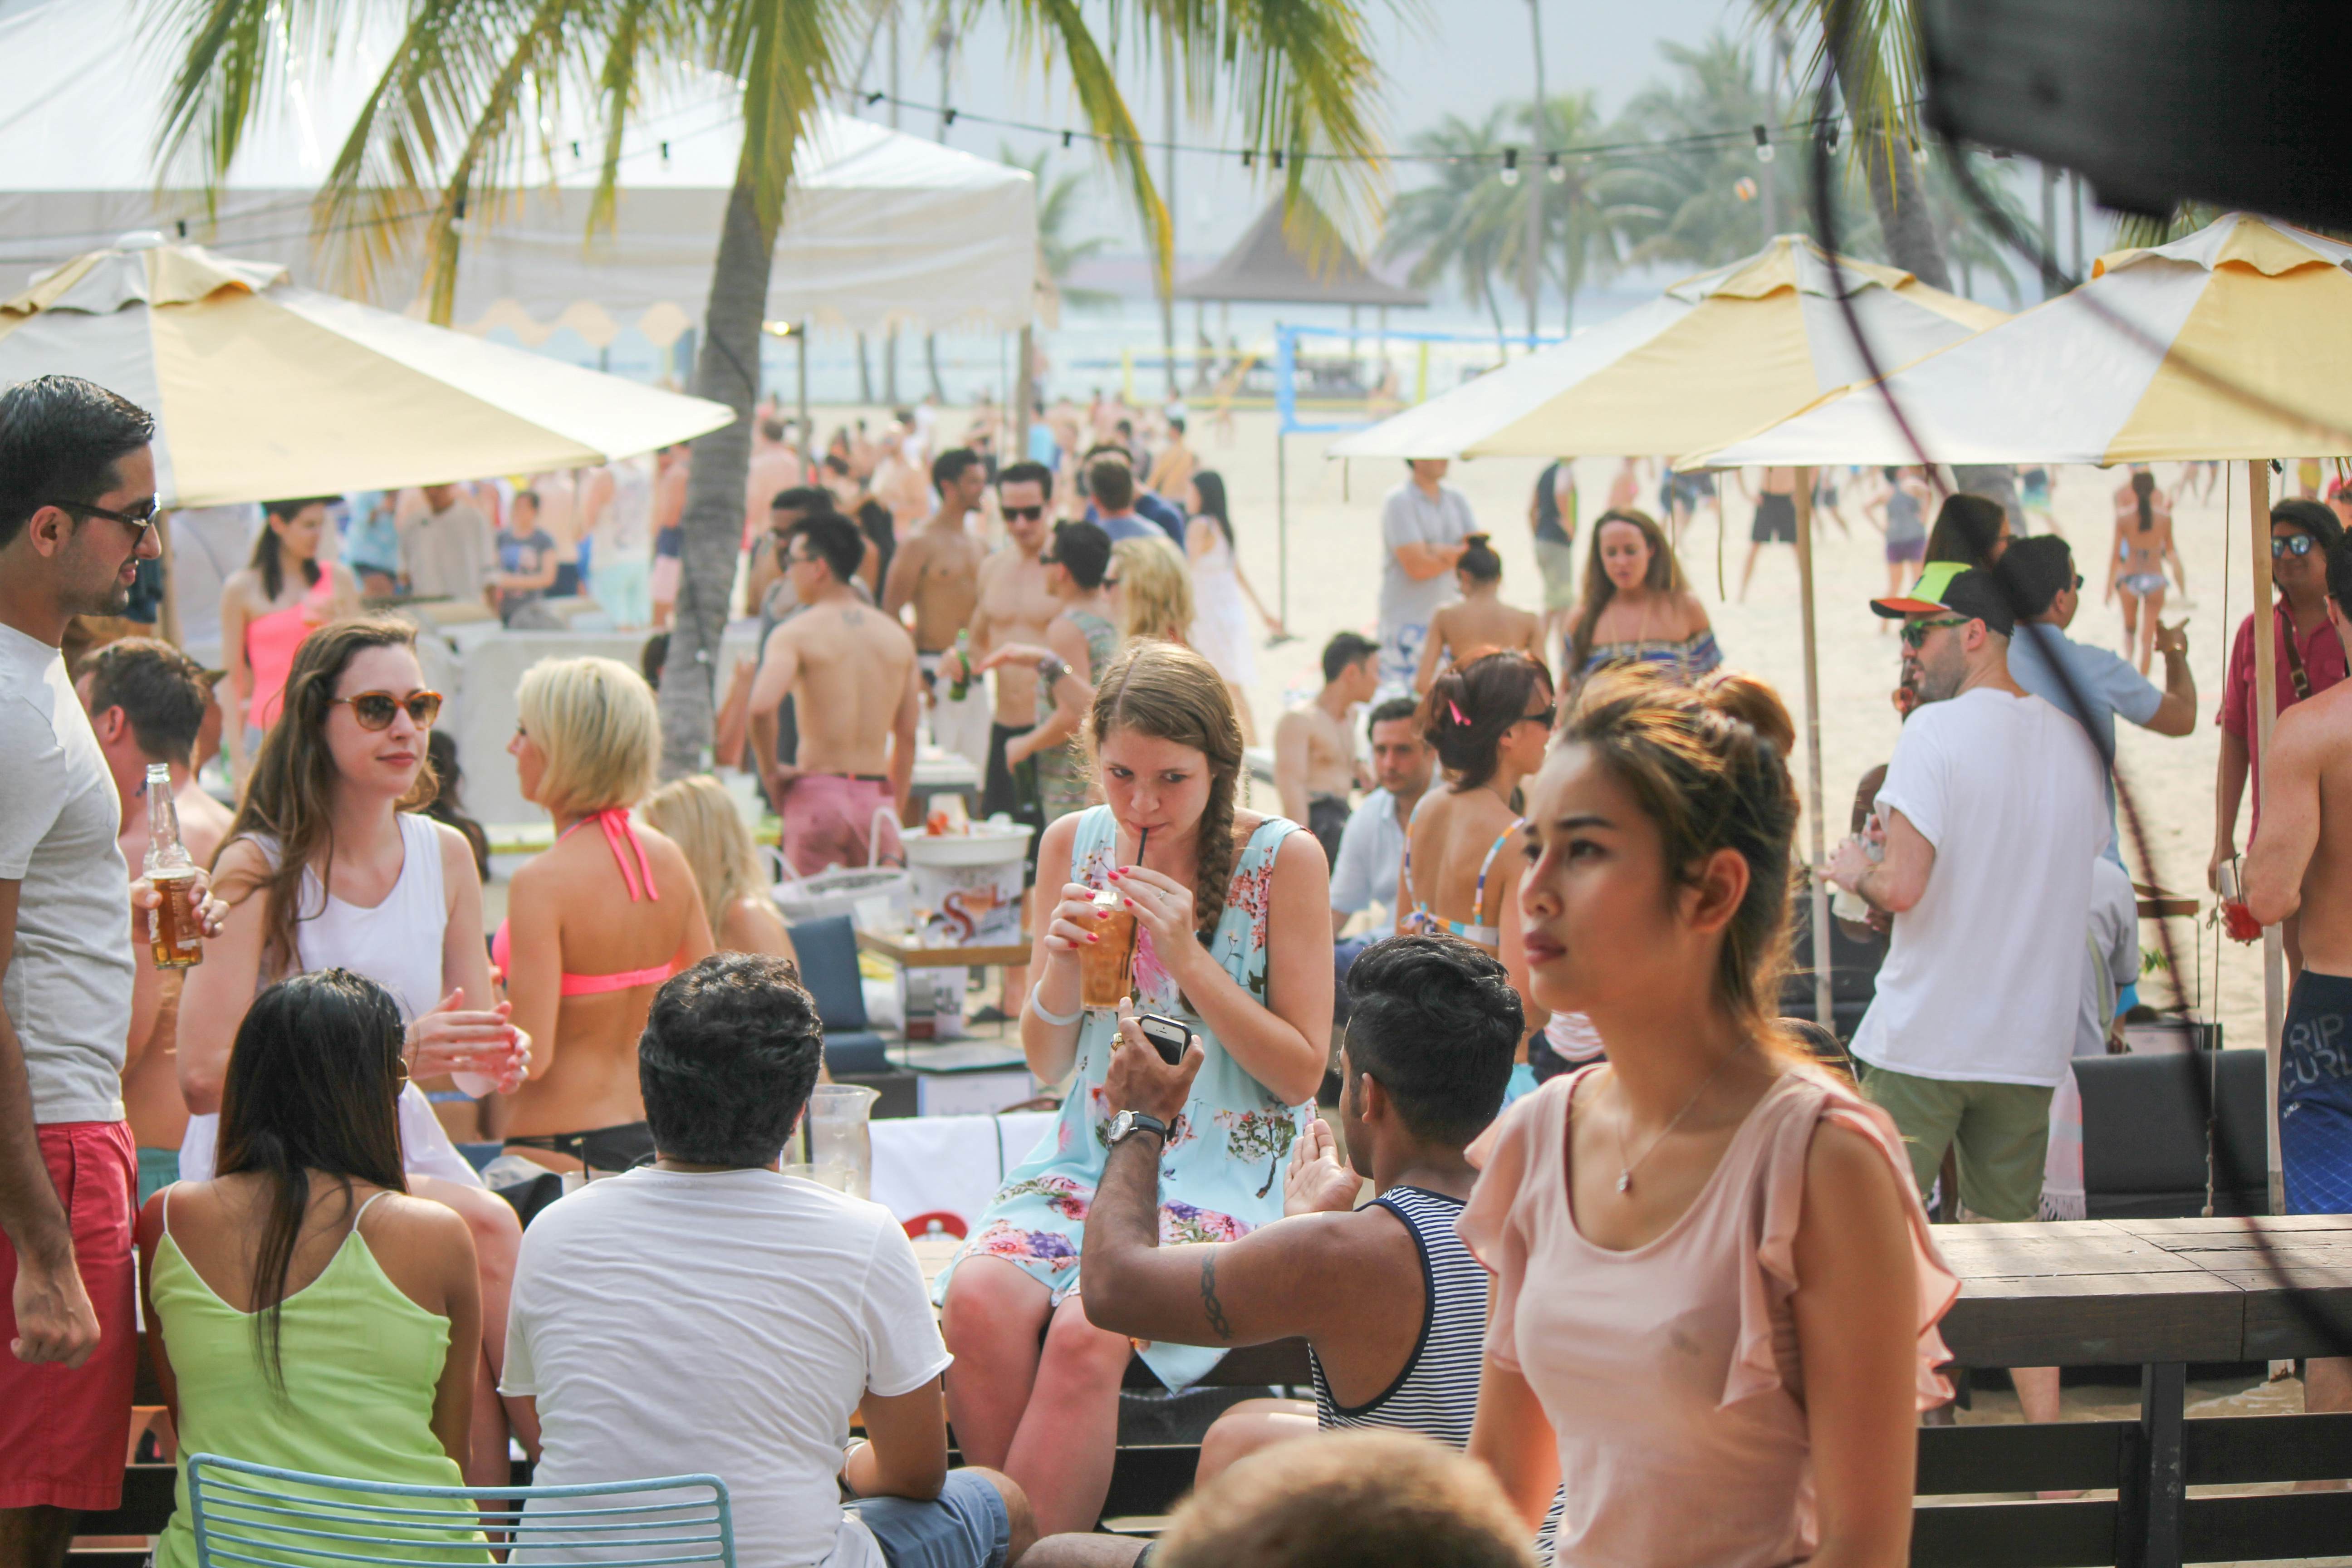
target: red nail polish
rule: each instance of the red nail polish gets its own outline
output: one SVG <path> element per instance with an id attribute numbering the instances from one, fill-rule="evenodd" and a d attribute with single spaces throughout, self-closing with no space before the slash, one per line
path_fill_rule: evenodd
<path id="1" fill-rule="evenodd" d="M 1099 941 L 1098 935 L 1089 934 L 1085 940 L 1089 943 L 1094 943 Z"/>

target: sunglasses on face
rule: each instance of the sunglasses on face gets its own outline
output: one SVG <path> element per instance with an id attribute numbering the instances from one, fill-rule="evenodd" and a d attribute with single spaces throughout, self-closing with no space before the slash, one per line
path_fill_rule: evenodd
<path id="1" fill-rule="evenodd" d="M 2274 560 L 2283 559 L 2290 553 L 2299 558 L 2306 556 L 2316 547 L 2317 542 L 2311 534 L 2296 533 L 2283 538 L 2273 537 L 2271 542 L 2271 552 Z"/>
<path id="2" fill-rule="evenodd" d="M 131 529 L 136 542 L 144 539 L 153 527 L 160 509 L 152 499 L 141 511 L 131 513 L 121 512 L 86 503 L 60 500 L 45 503 L 73 514 L 102 517 Z"/>
<path id="3" fill-rule="evenodd" d="M 382 731 L 390 726 L 404 708 L 415 726 L 421 729 L 432 727 L 443 704 L 443 696 L 439 692 L 420 689 L 401 697 L 386 690 L 368 691 L 333 700 L 331 705 L 350 704 L 355 722 L 364 731 Z"/>
<path id="4" fill-rule="evenodd" d="M 1045 508 L 1042 505 L 1031 506 L 1005 506 L 1003 510 L 1003 514 L 1007 521 L 1033 521 L 1044 518 Z"/>
<path id="5" fill-rule="evenodd" d="M 1904 646 L 1914 650 L 1921 649 L 1929 632 L 1937 628 L 1966 626 L 1972 617 L 1958 616 L 1948 616 L 1906 623 L 1902 629 L 1901 638 Z"/>

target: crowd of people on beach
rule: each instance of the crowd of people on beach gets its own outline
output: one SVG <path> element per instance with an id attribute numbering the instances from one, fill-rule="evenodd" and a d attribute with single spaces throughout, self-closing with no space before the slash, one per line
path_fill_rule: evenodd
<path id="1" fill-rule="evenodd" d="M 796 873 L 866 862 L 878 822 L 913 826 L 911 772 L 923 738 L 971 762 L 981 814 L 1028 826 L 1028 963 L 1007 971 L 999 1015 L 1059 1110 L 934 1277 L 889 1211 L 779 1170 L 825 1067 L 825 1032 L 742 812 L 716 776 L 657 780 L 659 658 L 543 659 L 516 690 L 515 774 L 555 837 L 506 879 L 503 920 L 488 929 L 488 855 L 398 595 L 484 604 L 518 626 L 567 586 L 649 629 L 675 598 L 687 453 L 587 475 L 271 504 L 221 597 L 222 671 L 126 621 L 157 542 L 152 415 L 89 382 L 49 376 L 0 391 L 0 1211 L 11 1354 L 0 1363 L 0 1568 L 62 1568 L 79 1513 L 115 1507 L 130 1454 L 182 1463 L 158 1568 L 194 1568 L 187 1455 L 421 1489 L 404 1554 L 573 1560 L 544 1528 L 487 1526 L 460 1489 L 508 1485 L 519 1451 L 538 1488 L 714 1473 L 726 1482 L 739 1561 L 829 1567 L 1365 1562 L 1499 1564 L 1902 1563 L 1909 1542 L 1916 1426 L 1948 1405 L 1937 1323 L 1957 1293 L 1927 1215 L 2015 1221 L 2064 1213 L 2071 1058 L 2108 1049 L 2139 970 L 2133 889 L 2116 844 L 2114 716 L 2174 736 L 2197 723 L 2185 634 L 2159 622 L 2170 513 L 2141 473 L 2120 489 L 2109 579 L 2137 598 L 2139 663 L 2067 637 L 2084 584 L 2066 542 L 2006 505 L 1903 470 L 1843 486 L 1885 538 L 1903 731 L 1826 868 L 1850 932 L 1884 943 L 1874 997 L 1849 1044 L 1781 1002 L 1807 930 L 1791 718 L 1769 685 L 1727 668 L 1675 543 L 1715 491 L 1669 474 L 1654 517 L 1629 461 L 1588 527 L 1564 458 L 1529 498 L 1541 604 L 1507 603 L 1502 557 L 1439 461 L 1417 460 L 1381 504 L 1379 621 L 1323 647 L 1320 687 L 1272 727 L 1273 811 L 1251 794 L 1253 646 L 1281 630 L 1241 574 L 1224 485 L 1185 445 L 1184 417 L 1055 405 L 1012 454 L 990 417 L 945 447 L 933 412 L 839 434 L 814 466 L 774 410 L 761 413 L 740 575 L 759 652 L 724 678 L 718 760 L 756 776 Z M 2290 499 L 2273 510 L 2283 709 L 2243 869 L 2234 849 L 2254 730 L 2250 616 L 2228 666 L 2213 876 L 2294 958 L 2284 1125 L 2290 1207 L 2339 1213 L 2352 1199 L 2351 944 L 2337 728 L 2352 550 L 2330 505 Z M 1135 1363 L 1169 1390 L 1198 1385 L 1236 1348 L 1305 1341 L 1313 1396 L 1243 1399 L 1207 1428 L 1192 1496 L 1156 1542 L 1100 1531 Z M 2352 1409 L 2347 1363 L 2312 1362 L 2309 1407 Z M 2055 1369 L 2014 1373 L 2030 1419 L 2058 1418 Z M 642 500 L 652 526 L 616 560 L 596 529 Z M 1756 543 L 1776 541 L 1793 481 L 1764 475 Z M 142 1354 L 166 1409 L 131 1429 Z M 202 932 L 200 963 L 164 965 L 180 924 Z M 228 747 L 235 789 L 216 798 L 205 763 Z M 1133 945 L 1098 995 L 1105 941 Z"/>

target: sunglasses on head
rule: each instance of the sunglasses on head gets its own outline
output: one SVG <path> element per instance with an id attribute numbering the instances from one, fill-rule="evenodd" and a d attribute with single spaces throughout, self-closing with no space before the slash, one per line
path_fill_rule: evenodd
<path id="1" fill-rule="evenodd" d="M 372 690 L 332 700 L 331 705 L 350 704 L 355 722 L 364 731 L 380 731 L 389 728 L 401 710 L 405 709 L 413 723 L 421 729 L 432 727 L 443 704 L 443 696 L 439 692 L 420 689 L 401 697 L 386 690 Z"/>
<path id="2" fill-rule="evenodd" d="M 1006 506 L 1003 508 L 1003 514 L 1007 521 L 1032 521 L 1042 519 L 1046 511 L 1043 504 L 1033 506 Z"/>
<path id="3" fill-rule="evenodd" d="M 1954 616 L 1908 622 L 1902 628 L 1901 638 L 1905 646 L 1915 650 L 1921 648 L 1928 633 L 1937 628 L 1966 626 L 1973 617 Z"/>
<path id="4" fill-rule="evenodd" d="M 2273 537 L 2271 541 L 2271 552 L 2274 559 L 2283 559 L 2290 553 L 2297 557 L 2307 556 L 2317 545 L 2317 542 L 2312 534 L 2298 532 L 2283 538 Z"/>

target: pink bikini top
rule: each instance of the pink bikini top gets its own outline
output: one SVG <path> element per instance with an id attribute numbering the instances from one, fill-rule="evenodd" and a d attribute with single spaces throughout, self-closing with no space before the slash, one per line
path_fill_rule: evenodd
<path id="1" fill-rule="evenodd" d="M 648 861 L 630 823 L 628 813 L 621 808 L 608 808 L 576 822 L 558 838 L 558 843 L 592 821 L 599 825 L 614 857 L 632 903 L 643 900 L 658 901 Z M 641 969 L 600 975 L 562 973 L 559 994 L 563 996 L 598 994 L 659 984 L 672 973 L 670 963 L 663 963 Z M 502 977 L 510 969 L 510 943 L 507 921 L 502 921 L 491 942 L 491 960 Z"/>

